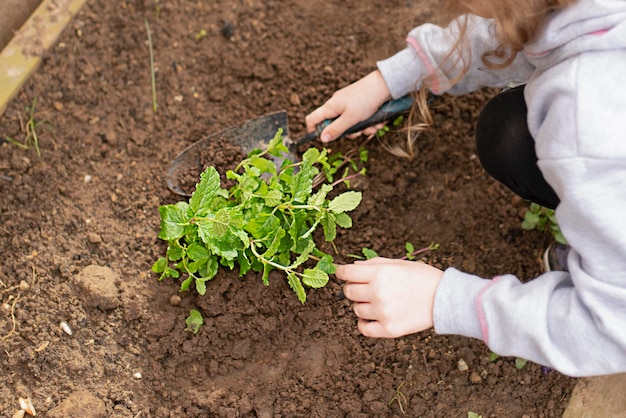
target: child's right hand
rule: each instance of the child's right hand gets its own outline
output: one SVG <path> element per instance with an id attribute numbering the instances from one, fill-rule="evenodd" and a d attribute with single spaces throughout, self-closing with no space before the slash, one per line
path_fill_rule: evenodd
<path id="1" fill-rule="evenodd" d="M 327 102 L 306 116 L 305 120 L 308 132 L 313 132 L 317 124 L 327 119 L 338 118 L 324 129 L 320 137 L 321 142 L 329 142 L 336 139 L 349 128 L 373 115 L 382 105 L 391 98 L 389 90 L 380 72 L 376 70 L 354 83 L 335 92 Z"/>

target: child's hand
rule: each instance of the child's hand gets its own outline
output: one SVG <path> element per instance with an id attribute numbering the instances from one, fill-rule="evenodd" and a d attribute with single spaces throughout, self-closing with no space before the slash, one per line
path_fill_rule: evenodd
<path id="1" fill-rule="evenodd" d="M 353 302 L 353 309 L 358 318 L 358 329 L 364 336 L 373 337 L 394 338 L 428 329 L 433 326 L 433 306 L 436 289 L 443 274 L 442 270 L 420 262 L 379 258 L 337 266 L 336 277 L 347 282 L 344 285 L 344 295 Z"/>
<path id="2" fill-rule="evenodd" d="M 338 118 L 324 129 L 320 137 L 322 142 L 329 142 L 337 138 L 349 128 L 373 115 L 381 105 L 391 98 L 389 90 L 380 72 L 377 70 L 350 85 L 335 92 L 331 98 L 323 105 L 305 117 L 308 132 L 313 132 L 317 124 L 327 119 Z"/>

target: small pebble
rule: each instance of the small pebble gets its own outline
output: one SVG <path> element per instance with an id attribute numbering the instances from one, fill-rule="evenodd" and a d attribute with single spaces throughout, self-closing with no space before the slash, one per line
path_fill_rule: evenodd
<path id="1" fill-rule="evenodd" d="M 137 372 L 133 374 L 133 378 L 138 379 L 136 380 L 142 379 L 142 374 L 139 372 Z"/>
<path id="2" fill-rule="evenodd" d="M 20 408 L 28 414 L 32 416 L 36 416 L 36 412 L 31 400 L 29 397 L 25 398 L 20 397 L 19 400 Z"/>
<path id="3" fill-rule="evenodd" d="M 469 379 L 471 383 L 476 384 L 481 383 L 482 381 L 482 379 L 480 375 L 475 371 L 473 371 L 470 375 Z"/>
<path id="4" fill-rule="evenodd" d="M 181 302 L 182 301 L 181 297 L 177 295 L 172 295 L 170 299 L 170 304 L 173 306 L 178 306 Z"/>
<path id="5" fill-rule="evenodd" d="M 26 282 L 27 281 L 21 280 L 19 284 L 19 287 L 21 291 L 26 291 L 30 289 L 30 285 Z"/>
<path id="6" fill-rule="evenodd" d="M 460 359 L 457 364 L 457 366 L 458 370 L 463 372 L 469 370 L 469 367 L 464 359 Z"/>
<path id="7" fill-rule="evenodd" d="M 73 335 L 73 332 L 69 325 L 64 321 L 63 320 L 60 324 L 60 328 L 68 335 Z"/>
<path id="8" fill-rule="evenodd" d="M 230 39 L 235 35 L 235 27 L 232 23 L 228 22 L 226 22 L 223 26 L 221 30 L 222 34 L 225 38 Z"/>
<path id="9" fill-rule="evenodd" d="M 87 239 L 89 243 L 94 244 L 98 244 L 102 243 L 102 239 L 99 234 L 93 233 L 88 233 L 87 235 Z"/>

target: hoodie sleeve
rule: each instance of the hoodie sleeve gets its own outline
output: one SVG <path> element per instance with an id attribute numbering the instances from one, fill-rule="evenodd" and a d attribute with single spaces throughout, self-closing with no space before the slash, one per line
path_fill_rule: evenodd
<path id="1" fill-rule="evenodd" d="M 436 94 L 448 93 L 455 94 L 463 94 L 485 87 L 504 87 L 511 83 L 520 84 L 526 82 L 532 72 L 533 68 L 522 54 L 517 54 L 513 64 L 504 69 L 489 69 L 482 63 L 481 56 L 486 52 L 494 50 L 498 45 L 494 33 L 495 29 L 493 20 L 465 14 L 445 28 L 431 24 L 424 24 L 412 30 L 407 37 L 407 47 L 389 58 L 376 63 L 390 90 L 392 97 L 398 98 L 412 91 L 419 90 L 426 78 L 431 78 L 429 89 Z M 465 38 L 468 42 L 462 45 L 455 54 L 449 55 L 457 40 L 464 19 L 466 19 L 466 29 Z M 452 82 L 462 71 L 464 66 L 468 66 L 468 71 L 457 83 Z"/>
<path id="2" fill-rule="evenodd" d="M 586 376 L 626 372 L 626 142 L 623 137 L 626 130 L 626 97 L 622 88 L 626 83 L 626 48 L 587 52 L 573 56 L 535 75 L 526 87 L 530 129 L 535 139 L 540 169 L 561 200 L 556 212 L 559 225 L 571 248 L 568 258 L 569 273 L 557 272 L 546 273 L 524 284 L 512 275 L 504 275 L 492 280 L 487 280 L 452 269 L 446 270 L 436 295 L 434 313 L 435 330 L 443 334 L 458 334 L 481 339 L 495 352 L 502 355 L 517 356 L 554 368 L 567 375 Z"/>

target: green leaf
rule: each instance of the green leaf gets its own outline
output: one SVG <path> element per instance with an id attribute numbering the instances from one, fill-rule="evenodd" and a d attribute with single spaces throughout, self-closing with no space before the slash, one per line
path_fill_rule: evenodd
<path id="1" fill-rule="evenodd" d="M 164 272 L 167 267 L 168 262 L 166 258 L 164 257 L 160 257 L 152 266 L 152 271 L 156 273 L 160 273 Z"/>
<path id="2" fill-rule="evenodd" d="M 267 150 L 270 155 L 281 156 L 283 152 L 289 152 L 288 148 L 283 144 L 283 131 L 281 127 L 275 135 L 271 141 L 269 142 Z"/>
<path id="3" fill-rule="evenodd" d="M 196 334 L 199 332 L 200 328 L 204 323 L 204 320 L 201 313 L 197 310 L 193 309 L 189 311 L 189 315 L 186 319 L 186 331 L 190 331 Z"/>
<path id="4" fill-rule="evenodd" d="M 321 207 L 324 203 L 327 195 L 333 188 L 330 184 L 323 184 L 318 191 L 309 198 L 307 202 L 308 205 Z"/>
<path id="5" fill-rule="evenodd" d="M 310 253 L 312 252 L 315 247 L 315 242 L 311 239 L 309 239 L 307 244 L 303 251 L 301 253 L 296 259 L 289 267 L 290 269 L 294 270 L 301 265 L 307 261 L 308 261 Z"/>
<path id="6" fill-rule="evenodd" d="M 177 270 L 167 267 L 164 273 L 164 275 L 165 277 L 178 278 L 180 274 L 179 273 Z"/>
<path id="7" fill-rule="evenodd" d="M 231 221 L 231 217 L 229 212 L 225 207 L 217 212 L 213 221 L 213 233 L 218 237 L 223 237 L 227 233 L 229 229 L 229 225 Z"/>
<path id="8" fill-rule="evenodd" d="M 179 239 L 185 234 L 185 227 L 188 221 L 186 209 L 186 205 L 182 206 L 176 205 L 165 205 L 158 208 L 161 217 L 161 221 L 160 225 L 161 229 L 158 235 L 158 238 L 167 241 Z"/>
<path id="9" fill-rule="evenodd" d="M 258 169 L 262 172 L 269 173 L 276 173 L 276 166 L 274 162 L 265 158 L 256 156 L 250 158 L 250 164 Z"/>
<path id="10" fill-rule="evenodd" d="M 302 165 L 299 172 L 294 176 L 291 185 L 291 191 L 294 202 L 302 203 L 306 202 L 312 191 L 312 180 L 314 176 L 318 172 L 314 168 L 308 165 Z"/>
<path id="11" fill-rule="evenodd" d="M 196 290 L 198 293 L 198 294 L 202 296 L 206 294 L 206 289 L 207 291 L 206 285 L 206 281 L 201 279 L 196 278 L 195 281 Z"/>
<path id="12" fill-rule="evenodd" d="M 337 225 L 338 226 L 342 228 L 347 229 L 352 227 L 352 219 L 348 214 L 344 213 L 340 213 L 335 215 L 335 221 Z"/>
<path id="13" fill-rule="evenodd" d="M 304 284 L 312 288 L 321 288 L 325 286 L 329 281 L 329 277 L 326 272 L 319 269 L 305 269 L 303 273 L 303 278 L 302 280 Z"/>
<path id="14" fill-rule="evenodd" d="M 258 213 L 254 218 L 249 220 L 245 225 L 244 229 L 250 233 L 255 239 L 261 239 L 266 236 L 270 235 L 275 231 L 280 228 L 280 222 L 274 214 L 270 213 Z"/>
<path id="15" fill-rule="evenodd" d="M 187 250 L 187 256 L 192 260 L 197 261 L 201 261 L 206 262 L 209 257 L 209 253 L 205 246 L 195 243 L 189 246 Z"/>
<path id="16" fill-rule="evenodd" d="M 189 277 L 181 283 L 180 290 L 183 291 L 187 291 L 189 287 L 193 281 L 193 277 L 191 276 Z"/>
<path id="17" fill-rule="evenodd" d="M 328 243 L 332 241 L 336 238 L 336 224 L 335 215 L 332 213 L 325 213 L 320 220 L 321 225 L 322 223 L 325 239 Z"/>
<path id="18" fill-rule="evenodd" d="M 308 165 L 312 165 L 317 162 L 320 157 L 320 152 L 318 149 L 314 148 L 310 148 L 306 150 L 302 156 L 302 161 Z"/>
<path id="19" fill-rule="evenodd" d="M 415 258 L 415 256 L 413 254 L 415 250 L 414 245 L 410 242 L 406 242 L 405 245 L 405 249 L 406 257 L 410 260 L 414 260 Z"/>
<path id="20" fill-rule="evenodd" d="M 366 259 L 370 259 L 375 258 L 379 256 L 377 252 L 371 249 L 367 248 L 363 248 L 362 251 L 362 252 Z"/>
<path id="21" fill-rule="evenodd" d="M 276 190 L 269 190 L 263 197 L 265 201 L 265 204 L 269 207 L 273 207 L 277 206 L 282 203 L 283 195 L 282 191 Z"/>
<path id="22" fill-rule="evenodd" d="M 273 268 L 270 264 L 264 263 L 263 266 L 263 271 L 262 280 L 265 286 L 268 286 L 269 284 L 269 274 L 273 269 Z"/>
<path id="23" fill-rule="evenodd" d="M 286 235 L 285 229 L 277 229 L 267 250 L 262 256 L 267 259 L 271 259 L 279 250 L 282 238 Z"/>
<path id="24" fill-rule="evenodd" d="M 196 213 L 201 210 L 204 211 L 208 211 L 212 199 L 216 196 L 218 191 L 220 188 L 220 179 L 219 174 L 214 167 L 210 166 L 201 174 L 200 181 L 196 186 L 196 188 L 191 197 L 189 203 L 190 208 L 193 213 Z"/>
<path id="25" fill-rule="evenodd" d="M 288 283 L 291 288 L 296 294 L 300 302 L 304 304 L 306 300 L 306 293 L 304 288 L 300 280 L 294 272 L 287 273 Z"/>
<path id="26" fill-rule="evenodd" d="M 521 358 L 517 357 L 516 359 L 515 357 L 515 365 L 516 369 L 520 370 L 524 368 L 528 362 L 528 360 Z"/>
<path id="27" fill-rule="evenodd" d="M 180 260 L 183 256 L 183 248 L 182 248 L 177 240 L 173 241 L 171 241 L 166 251 L 167 257 L 170 261 L 176 261 Z"/>
<path id="28" fill-rule="evenodd" d="M 334 198 L 329 204 L 329 208 L 332 212 L 337 214 L 345 212 L 354 210 L 361 202 L 362 196 L 361 192 L 352 191 L 348 191 Z"/>
<path id="29" fill-rule="evenodd" d="M 336 267 L 334 263 L 333 265 L 333 259 L 331 255 L 325 254 L 320 259 L 316 266 L 316 268 L 321 270 L 327 273 L 328 274 L 334 274 L 336 270 Z"/>

